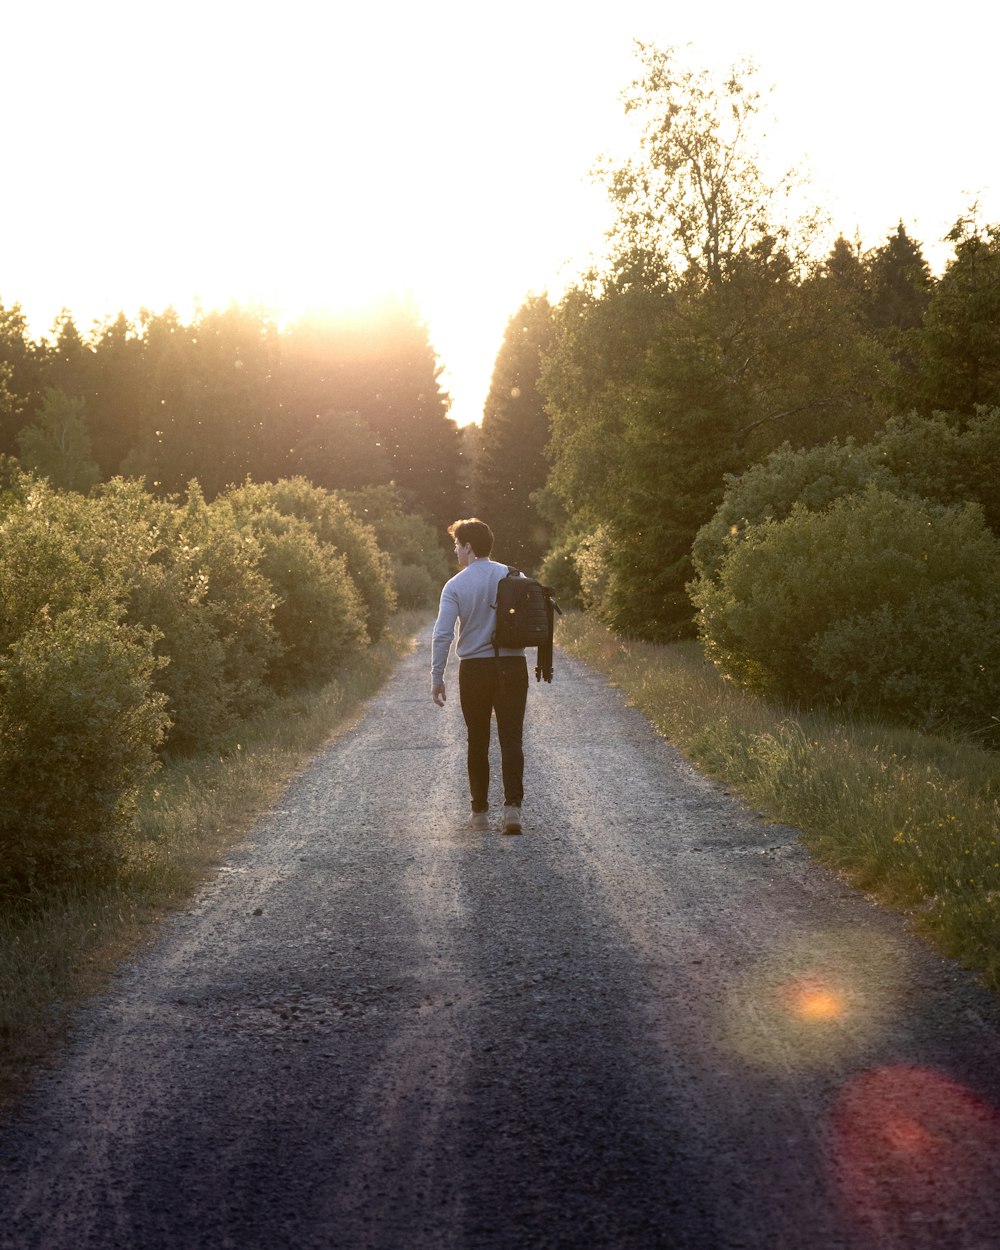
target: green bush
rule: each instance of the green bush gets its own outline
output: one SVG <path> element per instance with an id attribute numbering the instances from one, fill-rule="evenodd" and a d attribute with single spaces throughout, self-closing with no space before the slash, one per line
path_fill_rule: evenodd
<path id="1" fill-rule="evenodd" d="M 399 563 L 424 566 L 435 579 L 446 580 L 451 573 L 450 554 L 450 539 L 445 546 L 445 536 L 422 516 L 406 510 L 401 496 L 395 486 L 377 485 L 339 493 L 359 519 L 374 530 L 379 546 Z"/>
<path id="2" fill-rule="evenodd" d="M 117 479 L 99 489 L 92 508 L 101 547 L 89 553 L 99 576 L 119 553 L 129 553 L 132 566 L 121 593 L 128 623 L 151 631 L 156 654 L 162 661 L 154 676 L 155 687 L 165 698 L 171 722 L 168 739 L 173 750 L 190 750 L 208 743 L 231 724 L 233 711 L 223 675 L 225 648 L 205 603 L 206 582 L 200 571 L 200 551 L 182 538 L 179 511 L 174 504 L 150 496 L 139 482 Z"/>
<path id="3" fill-rule="evenodd" d="M 366 645 L 365 605 L 348 570 L 346 558 L 329 544 L 320 542 L 306 522 L 271 509 L 252 512 L 248 523 L 261 549 L 259 569 L 274 590 L 273 622 L 281 650 L 268 667 L 268 680 L 278 691 L 329 681 L 340 665 Z"/>
<path id="4" fill-rule="evenodd" d="M 114 605 L 99 597 L 50 617 L 44 612 L 0 657 L 0 888 L 7 892 L 37 889 L 83 876 L 105 876 L 113 871 L 127 851 L 138 789 L 152 769 L 166 724 L 163 697 L 151 692 L 150 683 L 156 664 L 149 635 L 122 625 Z"/>
<path id="5" fill-rule="evenodd" d="M 983 507 L 987 524 L 994 533 L 1000 534 L 1000 409 L 980 407 L 972 417 L 938 412 L 926 418 L 912 413 L 891 418 L 873 448 L 882 464 L 897 478 L 907 493 L 944 504 L 978 501 Z"/>
<path id="6" fill-rule="evenodd" d="M 435 580 L 424 566 L 413 564 L 402 564 L 395 567 L 394 578 L 394 586 L 398 607 L 402 609 L 417 609 L 436 605 L 442 582 Z"/>
<path id="7" fill-rule="evenodd" d="M 598 617 L 602 617 L 602 606 L 607 592 L 610 579 L 609 556 L 612 539 L 603 525 L 591 533 L 583 535 L 576 539 L 572 555 L 578 577 L 580 602 L 586 610 L 593 611 Z"/>
<path id="8" fill-rule="evenodd" d="M 456 571 L 451 561 L 450 553 L 445 551 L 435 529 L 416 514 L 401 512 L 386 516 L 375 527 L 380 545 L 391 557 L 394 567 L 417 566 L 426 570 L 429 576 L 439 587 Z"/>
<path id="9" fill-rule="evenodd" d="M 343 493 L 342 497 L 362 521 L 374 530 L 379 547 L 388 555 L 393 572 L 392 579 L 398 608 L 420 608 L 436 604 L 441 587 L 453 571 L 438 531 L 419 515 L 405 511 L 401 497 L 394 486 L 380 485 Z"/>
<path id="10" fill-rule="evenodd" d="M 565 540 L 552 548 L 545 557 L 540 568 L 538 580 L 552 587 L 562 608 L 582 608 L 582 595 L 580 577 L 576 559 L 577 542 L 573 540 Z"/>
<path id="11" fill-rule="evenodd" d="M 202 622 L 210 629 L 219 658 L 208 677 L 217 693 L 220 725 L 214 730 L 204 723 L 201 732 L 195 732 L 195 705 L 186 700 L 185 730 L 193 745 L 203 745 L 241 719 L 254 714 L 273 697 L 267 683 L 269 669 L 282 650 L 273 619 L 276 607 L 273 587 L 260 569 L 262 553 L 258 540 L 224 507 L 208 507 L 195 483 L 190 484 L 186 501 L 178 511 L 170 548 L 176 561 L 187 563 L 188 603 L 196 604 Z M 174 649 L 173 663 L 191 670 L 191 657 L 182 657 L 179 647 Z M 185 676 L 191 693 L 198 701 L 198 682 L 192 673 Z"/>
<path id="12" fill-rule="evenodd" d="M 690 580 L 690 557 L 686 549 L 680 560 L 671 560 L 663 549 L 658 567 L 653 549 L 659 540 L 654 524 L 643 530 L 625 531 L 618 526 L 604 524 L 577 539 L 572 556 L 579 579 L 579 599 L 582 606 L 619 635 L 656 641 L 674 640 L 692 631 L 690 600 L 685 593 L 680 596 L 670 587 Z M 684 609 L 679 605 L 678 598 L 684 598 Z"/>
<path id="13" fill-rule="evenodd" d="M 24 502 L 19 499 L 9 504 L 0 520 L 0 654 L 17 641 L 45 614 L 54 615 L 87 597 L 95 582 L 93 572 L 79 553 L 72 535 L 64 526 L 52 521 L 49 505 L 55 494 L 47 484 L 41 481 Z"/>
<path id="14" fill-rule="evenodd" d="M 695 629 L 690 599 L 686 589 L 693 573 L 690 551 L 691 531 L 669 522 L 661 525 L 655 517 L 646 524 L 604 524 L 581 545 L 577 561 L 580 570 L 584 605 L 620 636 L 659 642 L 673 641 L 693 635 Z"/>
<path id="15" fill-rule="evenodd" d="M 821 513 L 797 505 L 785 520 L 752 526 L 737 543 L 728 544 L 716 580 L 701 580 L 692 591 L 707 652 L 726 676 L 772 695 L 811 703 L 836 700 L 887 711 L 919 726 L 945 724 L 966 732 L 984 732 L 996 713 L 1000 618 L 1000 543 L 987 529 L 977 505 L 946 509 L 870 486 L 861 495 L 843 497 Z"/>
<path id="16" fill-rule="evenodd" d="M 272 509 L 281 515 L 296 518 L 307 525 L 319 543 L 330 546 L 344 556 L 348 574 L 353 580 L 364 607 L 366 628 L 371 642 L 380 638 L 395 606 L 391 566 L 388 556 L 379 547 L 374 530 L 359 520 L 346 501 L 336 494 L 313 485 L 304 478 L 297 477 L 272 483 L 247 483 L 221 497 L 243 521 L 254 513 Z"/>
<path id="17" fill-rule="evenodd" d="M 171 727 L 168 741 L 174 750 L 193 750 L 207 745 L 260 705 L 268 693 L 264 684 L 267 665 L 279 647 L 271 624 L 273 591 L 257 567 L 259 552 L 251 536 L 240 529 L 231 516 L 211 513 L 194 484 L 184 507 L 151 496 L 139 482 L 116 479 L 100 487 L 90 501 L 53 492 L 44 502 L 46 525 L 62 534 L 86 571 L 85 581 L 108 590 L 125 606 L 127 623 L 153 632 L 156 655 L 166 661 L 154 674 L 154 687 L 167 696 Z"/>
<path id="18" fill-rule="evenodd" d="M 856 446 L 850 439 L 841 444 L 836 441 L 805 450 L 793 450 L 788 443 L 740 475 L 727 474 L 725 494 L 716 512 L 697 534 L 692 549 L 693 563 L 699 578 L 716 577 L 728 548 L 756 524 L 786 519 L 797 504 L 811 511 L 821 511 L 835 501 L 863 490 L 871 482 L 893 491 L 899 484 L 888 467 L 880 464 L 880 454 L 875 446 Z"/>
<path id="19" fill-rule="evenodd" d="M 292 482 L 288 494 L 276 493 L 284 512 L 247 487 L 238 512 L 226 498 L 208 506 L 194 482 L 183 502 L 156 499 L 137 481 L 112 480 L 89 497 L 59 489 L 7 465 L 0 503 L 0 890 L 24 892 L 78 876 L 109 874 L 128 852 L 134 799 L 170 729 L 171 749 L 202 749 L 272 697 L 274 691 L 326 680 L 366 643 L 366 607 L 349 569 L 349 555 L 327 539 L 339 533 L 360 567 L 372 569 L 370 604 L 385 612 L 394 600 L 385 583 L 389 561 L 343 503 L 329 496 L 310 523 L 292 514 L 294 500 L 313 499 L 312 489 Z"/>
<path id="20" fill-rule="evenodd" d="M 902 604 L 882 604 L 867 614 L 836 623 L 814 644 L 814 667 L 844 701 L 871 705 L 884 714 L 928 732 L 956 730 L 989 746 L 1000 744 L 1000 588 L 964 589 L 954 585 L 928 590 Z"/>
<path id="21" fill-rule="evenodd" d="M 1000 409 L 981 408 L 970 418 L 940 413 L 927 417 L 912 413 L 891 418 L 873 442 L 865 445 L 835 441 L 805 450 L 794 450 L 787 444 L 740 475 L 727 475 L 724 498 L 713 516 L 697 534 L 691 553 L 698 577 L 716 577 L 727 547 L 755 525 L 788 517 L 796 504 L 819 512 L 838 499 L 858 493 L 871 483 L 898 494 L 948 505 L 977 502 L 983 506 L 987 524 L 996 533 L 1000 533 L 1000 492 L 997 481 L 1000 470 Z"/>

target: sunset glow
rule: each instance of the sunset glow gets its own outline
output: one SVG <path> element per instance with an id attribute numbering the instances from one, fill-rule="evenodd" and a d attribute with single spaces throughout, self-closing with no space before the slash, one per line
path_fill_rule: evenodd
<path id="1" fill-rule="evenodd" d="M 932 32 L 860 4 L 846 3 L 805 57 L 799 41 L 800 10 L 786 1 L 679 12 L 648 0 L 630 0 L 584 22 L 576 5 L 515 3 L 486 19 L 449 0 L 416 7 L 399 3 L 323 9 L 294 0 L 277 10 L 180 0 L 169 15 L 108 0 L 82 5 L 59 0 L 48 6 L 20 6 L 6 16 L 7 90 L 25 121 L 8 132 L 7 168 L 11 171 L 0 234 L 0 301 L 21 304 L 41 334 L 66 305 L 83 326 L 122 310 L 225 306 L 232 299 L 266 305 L 285 318 L 313 305 L 342 310 L 388 294 L 413 298 L 429 325 L 461 422 L 478 419 L 505 322 L 532 289 L 558 295 L 601 246 L 607 215 L 603 194 L 587 177 L 599 154 L 626 142 L 618 95 L 635 71 L 633 39 L 692 45 L 692 56 L 711 69 L 748 56 L 758 64 L 762 84 L 775 84 L 770 161 L 811 168 L 816 199 L 830 210 L 833 229 L 874 244 L 905 218 L 934 263 L 945 231 L 976 195 L 988 212 L 995 176 L 995 145 L 980 142 L 967 119 L 992 113 L 991 40 L 969 41 L 956 26 Z M 906 75 L 932 62 L 934 90 L 924 74 Z"/>

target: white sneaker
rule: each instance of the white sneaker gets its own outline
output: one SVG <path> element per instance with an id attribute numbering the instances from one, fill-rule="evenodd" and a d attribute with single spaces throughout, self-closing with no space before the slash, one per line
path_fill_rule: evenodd
<path id="1" fill-rule="evenodd" d="M 488 812 L 483 811 L 481 812 L 472 812 L 469 818 L 468 824 L 469 830 L 480 832 L 489 830 L 489 817 Z"/>
<path id="2" fill-rule="evenodd" d="M 504 834 L 518 834 L 522 833 L 521 811 L 519 806 L 508 805 L 504 807 L 501 831 Z"/>

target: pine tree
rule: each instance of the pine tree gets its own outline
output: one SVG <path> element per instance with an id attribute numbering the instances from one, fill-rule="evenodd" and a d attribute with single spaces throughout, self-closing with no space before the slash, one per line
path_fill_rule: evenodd
<path id="1" fill-rule="evenodd" d="M 32 421 L 41 407 L 43 383 L 43 349 L 29 337 L 26 319 L 18 303 L 7 308 L 0 304 L 0 405 L 0 454 L 14 454 L 16 450 L 16 435 L 19 429 Z"/>
<path id="2" fill-rule="evenodd" d="M 849 300 L 862 306 L 865 296 L 865 271 L 857 245 L 852 245 L 841 234 L 835 242 L 832 250 L 824 265 L 825 274 Z"/>
<path id="3" fill-rule="evenodd" d="M 64 395 L 79 398 L 86 402 L 92 388 L 94 354 L 89 344 L 84 341 L 71 314 L 67 309 L 62 309 L 52 329 L 52 340 L 45 354 L 44 379 L 46 387 L 60 390 Z"/>
<path id="4" fill-rule="evenodd" d="M 539 388 L 541 361 L 552 345 L 554 330 L 552 309 L 546 296 L 531 296 L 509 321 L 496 361 L 484 411 L 473 495 L 476 512 L 492 525 L 503 560 L 527 571 L 535 571 L 552 538 L 547 523 L 539 513 L 532 495 L 546 484 L 549 468 L 545 451 L 550 437 L 549 422 Z"/>
<path id="5" fill-rule="evenodd" d="M 932 293 L 933 279 L 919 244 L 909 238 L 901 221 L 895 233 L 889 236 L 885 244 L 875 250 L 866 261 L 867 314 L 869 323 L 876 331 L 910 331 L 920 327 Z"/>
<path id="6" fill-rule="evenodd" d="M 928 414 L 936 410 L 971 416 L 977 405 L 1000 406 L 1000 226 L 982 226 L 974 215 L 959 221 L 948 236 L 955 246 L 955 253 L 933 292 L 920 330 L 914 332 L 916 375 L 903 390 L 902 400 Z"/>
<path id="7" fill-rule="evenodd" d="M 106 481 L 116 474 L 141 433 L 141 418 L 148 400 L 148 381 L 143 338 L 122 312 L 95 331 L 94 340 L 93 392 L 88 401 L 88 420 L 95 458 Z"/>

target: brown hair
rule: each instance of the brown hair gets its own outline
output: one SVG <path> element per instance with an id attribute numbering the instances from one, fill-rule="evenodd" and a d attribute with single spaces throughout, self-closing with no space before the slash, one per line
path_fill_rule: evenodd
<path id="1" fill-rule="evenodd" d="M 493 532 L 487 524 L 477 518 L 470 518 L 462 520 L 458 520 L 448 527 L 448 533 L 461 545 L 471 544 L 474 554 L 478 557 L 485 557 L 490 555 L 494 541 Z"/>

